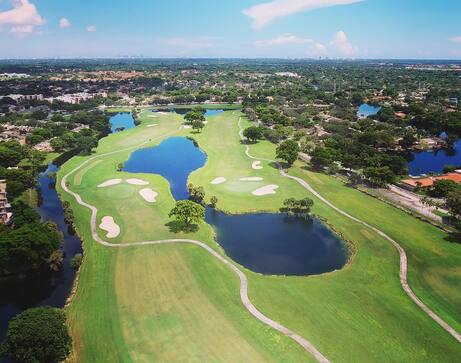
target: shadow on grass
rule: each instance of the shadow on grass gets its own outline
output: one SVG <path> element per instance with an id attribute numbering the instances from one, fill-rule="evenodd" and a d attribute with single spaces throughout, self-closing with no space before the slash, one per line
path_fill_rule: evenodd
<path id="1" fill-rule="evenodd" d="M 450 233 L 443 239 L 451 243 L 461 244 L 461 232 L 451 232 L 453 233 Z"/>
<path id="2" fill-rule="evenodd" d="M 177 233 L 183 232 L 186 233 L 190 233 L 197 232 L 199 228 L 197 224 L 188 225 L 182 222 L 178 221 L 171 221 L 165 224 L 168 228 L 169 228 L 170 232 Z"/>

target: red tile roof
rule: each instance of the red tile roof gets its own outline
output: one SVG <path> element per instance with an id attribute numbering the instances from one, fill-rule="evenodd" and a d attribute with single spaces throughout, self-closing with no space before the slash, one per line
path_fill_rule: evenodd
<path id="1" fill-rule="evenodd" d="M 415 179 L 405 179 L 401 181 L 403 183 L 413 187 L 429 187 L 433 185 L 435 181 L 440 180 L 450 180 L 454 181 L 458 183 L 461 183 L 461 174 L 459 173 L 448 173 L 443 175 L 434 177 L 430 177 Z"/>

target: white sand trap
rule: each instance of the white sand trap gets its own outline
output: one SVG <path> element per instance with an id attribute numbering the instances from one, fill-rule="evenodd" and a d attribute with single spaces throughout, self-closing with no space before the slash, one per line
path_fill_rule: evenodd
<path id="1" fill-rule="evenodd" d="M 167 112 L 160 111 L 155 113 L 162 115 L 168 114 L 167 113 Z"/>
<path id="2" fill-rule="evenodd" d="M 207 121 L 203 121 L 203 124 L 207 124 L 209 122 Z"/>
<path id="3" fill-rule="evenodd" d="M 184 129 L 190 129 L 193 127 L 190 125 L 183 125 Z"/>
<path id="4" fill-rule="evenodd" d="M 152 203 L 156 202 L 156 198 L 158 195 L 159 194 L 150 188 L 144 188 L 139 191 L 139 193 L 144 200 L 150 203 Z"/>
<path id="5" fill-rule="evenodd" d="M 150 114 L 146 116 L 152 118 L 156 118 L 159 116 Z"/>
<path id="6" fill-rule="evenodd" d="M 100 188 L 116 185 L 121 183 L 122 181 L 122 179 L 110 179 L 98 185 L 97 187 Z"/>
<path id="7" fill-rule="evenodd" d="M 214 179 L 211 182 L 211 184 L 215 185 L 223 183 L 226 181 L 226 178 L 222 177 L 218 177 Z"/>
<path id="8" fill-rule="evenodd" d="M 148 185 L 149 183 L 147 181 L 135 178 L 129 178 L 131 179 L 127 179 L 126 181 L 128 184 L 137 185 Z"/>
<path id="9" fill-rule="evenodd" d="M 149 128 L 152 127 L 159 125 L 157 124 L 149 124 L 151 125 L 149 125 L 145 126 Z"/>
<path id="10" fill-rule="evenodd" d="M 115 222 L 112 216 L 106 216 L 102 218 L 101 223 L 99 226 L 100 228 L 101 229 L 107 232 L 106 237 L 109 238 L 113 238 L 117 237 L 120 233 L 120 228 Z"/>
<path id="11" fill-rule="evenodd" d="M 279 186 L 278 185 L 270 184 L 257 189 L 252 192 L 253 195 L 257 196 L 261 196 L 271 194 L 276 194 L 275 190 L 279 188 Z"/>
<path id="12" fill-rule="evenodd" d="M 261 181 L 264 179 L 261 177 L 243 177 L 238 180 L 242 181 Z"/>
<path id="13" fill-rule="evenodd" d="M 254 161 L 252 164 L 252 168 L 256 170 L 259 170 L 263 168 L 261 164 L 261 161 Z"/>

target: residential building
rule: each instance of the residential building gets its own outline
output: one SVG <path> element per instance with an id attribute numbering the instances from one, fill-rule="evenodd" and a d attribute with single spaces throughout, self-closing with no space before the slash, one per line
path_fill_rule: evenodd
<path id="1" fill-rule="evenodd" d="M 6 224 L 10 223 L 12 215 L 11 210 L 11 206 L 8 202 L 6 189 L 7 185 L 6 180 L 2 179 L 1 181 L 0 179 L 0 223 L 2 223 Z"/>

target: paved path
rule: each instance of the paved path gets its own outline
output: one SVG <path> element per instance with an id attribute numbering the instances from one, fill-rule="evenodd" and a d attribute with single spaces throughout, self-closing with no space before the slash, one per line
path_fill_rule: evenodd
<path id="1" fill-rule="evenodd" d="M 65 175 L 61 181 L 61 186 L 63 190 L 71 195 L 76 199 L 77 203 L 91 210 L 90 225 L 91 233 L 94 240 L 98 243 L 106 247 L 113 248 L 125 248 L 141 246 L 180 243 L 184 244 L 187 243 L 199 246 L 230 268 L 239 277 L 240 283 L 240 297 L 243 304 L 248 311 L 256 318 L 265 324 L 291 338 L 316 358 L 318 362 L 327 363 L 330 361 L 321 353 L 307 340 L 279 323 L 269 318 L 262 313 L 253 305 L 248 296 L 248 281 L 245 275 L 237 266 L 217 252 L 205 243 L 195 240 L 189 239 L 171 239 L 151 241 L 144 241 L 129 243 L 114 244 L 106 241 L 100 238 L 97 232 L 97 215 L 98 209 L 94 206 L 82 200 L 81 196 L 77 193 L 70 190 L 67 184 L 68 177 L 80 169 L 85 165 L 95 159 L 120 152 L 137 148 L 142 146 L 153 140 L 152 139 L 135 146 L 120 150 L 98 155 L 88 159 Z M 176 132 L 176 131 L 155 138 L 164 138 Z"/>
<path id="2" fill-rule="evenodd" d="M 402 287 L 405 292 L 422 310 L 460 343 L 461 343 L 461 334 L 459 333 L 433 311 L 418 298 L 412 290 L 408 283 L 407 274 L 408 266 L 406 253 L 399 243 L 377 228 L 360 219 L 353 216 L 339 208 L 325 198 L 315 190 L 303 179 L 287 174 L 278 162 L 274 160 L 257 158 L 253 156 L 249 153 L 249 146 L 245 144 L 245 152 L 248 157 L 255 160 L 264 160 L 269 162 L 273 162 L 277 164 L 281 175 L 288 178 L 293 179 L 327 205 L 342 215 L 352 220 L 365 226 L 387 240 L 398 250 L 400 257 L 400 282 Z M 238 123 L 240 137 L 243 141 L 243 131 L 241 126 L 240 117 Z"/>

